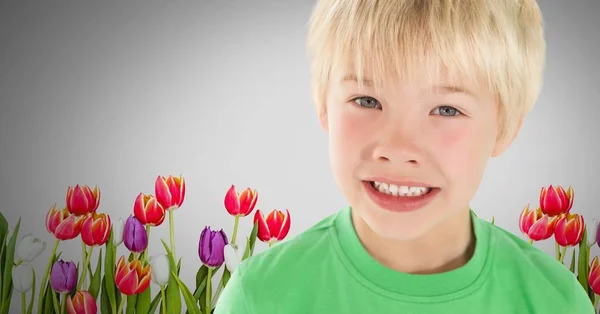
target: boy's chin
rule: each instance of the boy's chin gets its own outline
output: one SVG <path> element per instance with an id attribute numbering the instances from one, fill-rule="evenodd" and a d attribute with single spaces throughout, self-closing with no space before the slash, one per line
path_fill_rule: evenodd
<path id="1" fill-rule="evenodd" d="M 403 217 L 380 217 L 367 213 L 359 213 L 359 214 L 366 224 L 377 237 L 390 241 L 408 242 L 415 241 L 423 237 L 432 231 L 435 227 L 434 221 L 418 219 L 420 221 L 410 220 Z"/>

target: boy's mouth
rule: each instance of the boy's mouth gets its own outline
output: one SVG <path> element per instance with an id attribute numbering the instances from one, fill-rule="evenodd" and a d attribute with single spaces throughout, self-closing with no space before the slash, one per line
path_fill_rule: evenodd
<path id="1" fill-rule="evenodd" d="M 399 185 L 376 181 L 369 181 L 370 184 L 374 189 L 383 194 L 400 197 L 418 197 L 423 196 L 430 193 L 434 188 L 430 187 L 422 186 L 417 186 Z"/>

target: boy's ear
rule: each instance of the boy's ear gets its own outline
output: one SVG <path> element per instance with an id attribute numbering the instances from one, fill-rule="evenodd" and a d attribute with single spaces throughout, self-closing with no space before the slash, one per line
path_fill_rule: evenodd
<path id="1" fill-rule="evenodd" d="M 324 133 L 328 133 L 328 121 L 327 108 L 325 104 L 322 104 L 320 109 L 318 111 L 318 116 L 322 129 L 326 132 Z"/>
<path id="2" fill-rule="evenodd" d="M 518 134 L 522 126 L 523 120 L 523 118 L 520 118 L 517 126 L 512 133 L 513 134 L 508 134 L 497 140 L 496 144 L 492 153 L 492 157 L 496 157 L 500 155 L 506 151 L 510 146 L 511 145 Z"/>

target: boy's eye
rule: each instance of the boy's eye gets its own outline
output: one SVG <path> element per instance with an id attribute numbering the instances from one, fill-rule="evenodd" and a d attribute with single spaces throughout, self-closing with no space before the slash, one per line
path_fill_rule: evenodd
<path id="1" fill-rule="evenodd" d="M 366 96 L 368 97 L 358 97 L 353 100 L 353 102 L 362 107 L 367 108 L 372 108 L 381 109 L 381 104 L 374 98 L 370 97 Z"/>
<path id="2" fill-rule="evenodd" d="M 449 116 L 457 116 L 461 114 L 462 114 L 459 110 L 453 107 L 449 106 L 441 106 L 436 108 L 432 111 L 434 115 Z"/>

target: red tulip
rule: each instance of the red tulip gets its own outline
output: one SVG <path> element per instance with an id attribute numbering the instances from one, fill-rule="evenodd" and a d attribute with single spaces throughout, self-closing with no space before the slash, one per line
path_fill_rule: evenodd
<path id="1" fill-rule="evenodd" d="M 174 210 L 180 207 L 184 201 L 185 195 L 185 180 L 181 175 L 179 178 L 171 176 L 167 178 L 160 176 L 158 176 L 155 182 L 155 194 L 158 201 L 162 206 L 166 210 Z"/>
<path id="2" fill-rule="evenodd" d="M 119 290 L 126 295 L 132 295 L 144 292 L 150 284 L 151 277 L 150 264 L 142 268 L 142 263 L 138 260 L 134 260 L 130 262 L 126 262 L 123 255 L 121 256 L 118 262 L 115 275 L 115 282 Z"/>
<path id="3" fill-rule="evenodd" d="M 69 187 L 67 192 L 66 201 L 67 207 L 70 212 L 78 216 L 84 215 L 96 211 L 99 205 L 100 197 L 100 191 L 97 186 L 92 190 L 89 186 L 85 185 L 83 186 L 77 185 L 74 187 Z"/>
<path id="4" fill-rule="evenodd" d="M 72 239 L 76 237 L 80 234 L 84 217 L 78 217 L 70 213 L 66 207 L 62 209 L 56 209 L 56 203 L 48 212 L 46 218 L 46 225 L 47 231 L 55 236 L 59 240 L 68 240 Z"/>
<path id="5" fill-rule="evenodd" d="M 99 214 L 94 212 L 85 219 L 82 225 L 81 233 L 82 239 L 85 244 L 89 246 L 97 246 L 102 245 L 106 243 L 109 237 L 111 228 L 111 221 L 109 216 L 103 213 Z"/>
<path id="6" fill-rule="evenodd" d="M 244 217 L 250 214 L 253 210 L 255 206 L 257 201 L 258 195 L 256 191 L 249 188 L 244 189 L 240 194 L 237 193 L 233 184 L 228 191 L 225 197 L 224 203 L 226 209 L 230 215 L 235 216 L 242 216 Z"/>
<path id="7" fill-rule="evenodd" d="M 141 223 L 145 225 L 156 226 L 160 226 L 163 222 L 165 218 L 165 210 L 162 206 L 157 200 L 154 196 L 141 193 L 137 196 L 134 205 L 134 213 L 136 217 Z"/>
<path id="8" fill-rule="evenodd" d="M 590 268 L 588 278 L 588 282 L 593 291 L 596 295 L 600 295 L 600 265 L 599 260 L 597 255 L 596 257 L 594 257 L 590 265 Z"/>
<path id="9" fill-rule="evenodd" d="M 66 302 L 66 307 L 69 314 L 97 314 L 97 306 L 96 301 L 90 293 L 86 291 L 81 290 L 76 292 L 73 296 L 67 295 Z"/>
<path id="10" fill-rule="evenodd" d="M 266 242 L 282 241 L 287 235 L 289 231 L 291 222 L 289 211 L 286 209 L 285 215 L 282 211 L 276 210 L 271 211 L 265 219 L 260 211 L 261 210 L 257 210 L 254 217 L 254 223 L 258 222 L 258 232 L 257 236 L 261 241 Z"/>
<path id="11" fill-rule="evenodd" d="M 582 239 L 585 228 L 584 220 L 583 216 L 576 214 L 570 214 L 562 215 L 557 221 L 554 233 L 556 242 L 561 246 L 565 247 L 578 245 Z"/>
<path id="12" fill-rule="evenodd" d="M 556 217 L 549 217 L 548 215 L 544 215 L 539 207 L 535 210 L 530 210 L 528 204 L 523 210 L 519 218 L 519 225 L 521 232 L 527 236 L 532 240 L 539 241 L 547 239 L 551 237 L 554 231 L 556 222 Z"/>
<path id="13" fill-rule="evenodd" d="M 551 185 L 547 188 L 543 187 L 540 193 L 540 206 L 543 213 L 551 217 L 556 216 L 561 214 L 565 214 L 569 212 L 572 206 L 574 198 L 574 191 L 570 185 L 566 192 L 561 186 L 554 187 Z"/>

